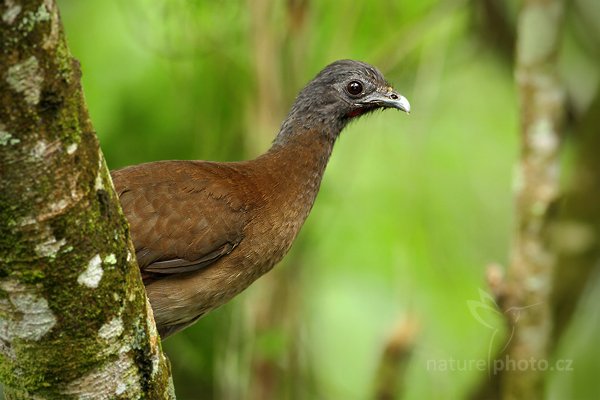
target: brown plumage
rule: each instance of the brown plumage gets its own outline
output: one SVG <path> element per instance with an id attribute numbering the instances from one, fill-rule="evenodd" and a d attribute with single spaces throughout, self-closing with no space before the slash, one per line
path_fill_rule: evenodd
<path id="1" fill-rule="evenodd" d="M 376 69 L 362 62 L 343 60 L 329 65 L 300 93 L 270 150 L 254 160 L 226 163 L 199 161 L 164 161 L 138 165 L 111 172 L 124 211 L 129 223 L 138 261 L 160 334 L 164 338 L 189 325 L 206 313 L 228 301 L 273 267 L 288 251 L 310 211 L 316 197 L 324 170 L 337 137 L 349 120 L 372 110 L 391 107 L 409 111 L 408 101 L 390 87 Z"/>

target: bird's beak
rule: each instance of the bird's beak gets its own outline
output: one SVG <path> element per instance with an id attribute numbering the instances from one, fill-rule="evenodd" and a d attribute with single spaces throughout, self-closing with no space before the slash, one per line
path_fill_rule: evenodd
<path id="1" fill-rule="evenodd" d="M 365 105 L 374 105 L 379 107 L 390 108 L 395 108 L 403 111 L 410 114 L 410 103 L 406 98 L 390 87 L 379 89 L 370 94 L 360 102 Z"/>

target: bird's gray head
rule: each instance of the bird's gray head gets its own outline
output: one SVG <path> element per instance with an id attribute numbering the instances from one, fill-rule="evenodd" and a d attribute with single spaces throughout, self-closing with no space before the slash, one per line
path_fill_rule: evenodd
<path id="1" fill-rule="evenodd" d="M 407 99 L 391 87 L 378 69 L 366 63 L 352 60 L 339 60 L 325 67 L 299 94 L 287 118 L 282 127 L 278 140 L 283 139 L 289 132 L 301 130 L 317 130 L 335 139 L 349 121 L 364 114 L 379 109 L 394 108 L 410 113 L 410 105 Z"/>

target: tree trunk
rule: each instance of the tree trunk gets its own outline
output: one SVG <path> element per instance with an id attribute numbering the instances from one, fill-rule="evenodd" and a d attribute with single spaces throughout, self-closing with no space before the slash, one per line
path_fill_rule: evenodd
<path id="1" fill-rule="evenodd" d="M 5 0 L 0 7 L 0 267 L 0 378 L 5 385 L 5 397 L 22 399 L 35 398 L 174 398 L 168 362 L 163 353 L 137 266 L 126 220 L 123 215 L 86 109 L 81 88 L 79 64 L 69 54 L 55 0 Z"/>
<path id="2" fill-rule="evenodd" d="M 558 74 L 557 60 L 564 16 L 564 0 L 525 0 L 519 15 L 516 39 L 517 48 L 515 74 L 519 92 L 521 121 L 520 128 L 521 145 L 515 180 L 515 223 L 507 282 L 502 282 L 495 272 L 490 270 L 490 286 L 507 321 L 508 335 L 505 346 L 488 366 L 488 376 L 471 396 L 475 399 L 544 399 L 545 378 L 555 339 L 553 332 L 555 325 L 552 297 L 560 249 L 552 238 L 557 219 L 556 209 L 561 196 L 560 179 L 560 153 L 562 146 L 566 104 L 564 89 Z"/>
<path id="3" fill-rule="evenodd" d="M 549 225 L 553 218 L 552 211 L 559 197 L 559 155 L 565 106 L 563 89 L 558 77 L 556 61 L 560 42 L 564 9 L 563 0 L 526 0 L 520 13 L 517 34 L 516 78 L 520 96 L 521 116 L 521 154 L 516 175 L 516 218 L 505 305 L 513 333 L 509 340 L 506 356 L 502 367 L 503 381 L 502 386 L 504 399 L 536 399 L 544 397 L 544 371 L 534 363 L 548 363 L 553 322 L 550 297 L 558 250 L 548 241 Z"/>

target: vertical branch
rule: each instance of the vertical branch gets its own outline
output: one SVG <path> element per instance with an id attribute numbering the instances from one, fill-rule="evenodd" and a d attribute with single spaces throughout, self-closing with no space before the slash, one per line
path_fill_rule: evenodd
<path id="1" fill-rule="evenodd" d="M 403 394 L 406 387 L 405 376 L 414 348 L 416 336 L 418 332 L 418 322 L 412 317 L 400 321 L 385 344 L 379 363 L 375 379 L 375 388 L 374 399 L 381 400 L 391 400 L 399 398 Z"/>
<path id="2" fill-rule="evenodd" d="M 291 93 L 296 91 L 295 85 L 301 72 L 298 61 L 303 58 L 306 41 L 302 40 L 306 32 L 310 2 L 306 0 L 288 0 L 281 5 L 283 9 L 275 2 L 268 0 L 248 0 L 251 16 L 251 32 L 255 79 L 258 91 L 253 100 L 248 130 L 248 140 L 251 152 L 255 154 L 264 150 L 265 145 L 271 141 L 276 133 L 289 103 Z M 257 283 L 258 292 L 248 302 L 250 313 L 252 333 L 257 341 L 251 353 L 251 387 L 246 396 L 251 399 L 277 399 L 293 390 L 297 392 L 306 391 L 306 384 L 288 384 L 296 379 L 304 380 L 302 360 L 298 357 L 297 343 L 299 334 L 298 319 L 299 309 L 298 296 L 291 296 L 302 289 L 297 288 L 301 263 L 290 254 L 286 259 L 286 268 L 277 267 Z M 287 24 L 281 24 L 280 19 L 272 17 L 281 12 Z M 292 71 L 283 77 L 281 70 Z M 265 340 L 269 341 L 268 347 Z"/>
<path id="3" fill-rule="evenodd" d="M 472 1 L 470 7 L 473 14 L 475 26 L 479 34 L 483 39 L 488 47 L 497 52 L 502 58 L 502 60 L 512 64 L 514 60 L 515 29 L 509 17 L 507 2 L 500 0 L 483 0 L 481 1 Z"/>
<path id="4" fill-rule="evenodd" d="M 521 153 L 518 166 L 516 196 L 516 221 L 508 280 L 506 305 L 508 309 L 522 311 L 506 314 L 513 316 L 514 335 L 510 341 L 506 356 L 517 363 L 522 360 L 531 361 L 547 360 L 552 328 L 552 320 L 550 296 L 557 254 L 548 241 L 548 225 L 551 207 L 559 197 L 559 153 L 561 141 L 561 130 L 564 114 L 564 92 L 558 77 L 556 62 L 562 25 L 564 6 L 562 0 L 526 0 L 520 13 L 517 31 L 517 51 L 516 74 L 521 106 Z M 534 367 L 518 370 L 507 365 L 504 370 L 503 389 L 504 399 L 527 399 L 543 397 L 543 372 Z"/>
<path id="5" fill-rule="evenodd" d="M 5 385 L 6 398 L 174 398 L 168 363 L 161 350 L 160 342 L 135 260 L 127 223 L 123 215 L 86 108 L 80 83 L 81 74 L 78 62 L 72 58 L 67 47 L 56 3 L 52 0 L 6 0 L 0 6 L 0 254 L 0 379 Z"/>
<path id="6" fill-rule="evenodd" d="M 257 89 L 257 94 L 252 105 L 252 119 L 249 124 L 255 128 L 250 131 L 255 134 L 246 138 L 250 149 L 253 154 L 263 151 L 264 144 L 268 143 L 272 137 L 272 132 L 276 129 L 280 119 L 283 115 L 282 99 L 283 95 L 281 86 L 282 80 L 280 75 L 281 55 L 280 43 L 277 39 L 280 35 L 275 31 L 271 17 L 276 8 L 270 0 L 248 0 L 248 7 L 251 14 L 252 55 Z"/>
<path id="7" fill-rule="evenodd" d="M 308 60 L 309 36 L 311 32 L 310 28 L 310 14 L 311 4 L 310 0 L 286 0 L 286 29 L 285 40 L 283 45 L 287 51 L 286 58 L 285 71 L 290 71 L 285 78 L 286 85 L 282 87 L 285 100 L 293 99 L 297 92 L 298 88 L 304 86 L 303 77 Z"/>

